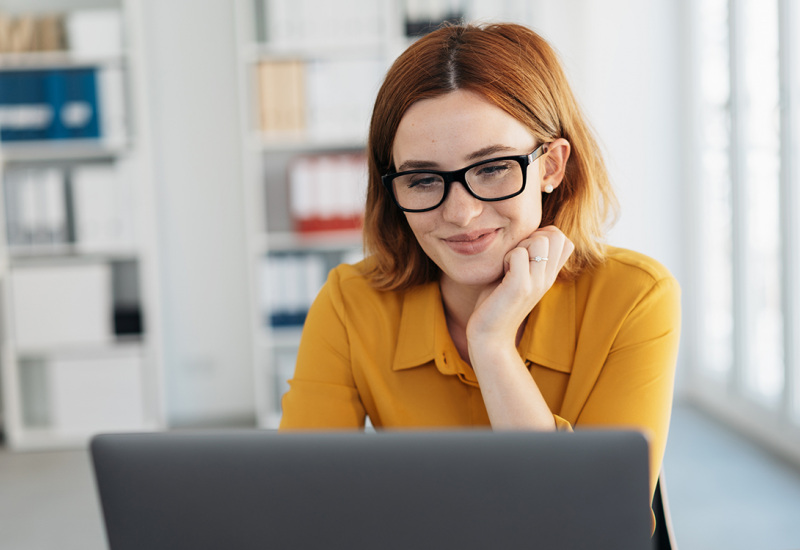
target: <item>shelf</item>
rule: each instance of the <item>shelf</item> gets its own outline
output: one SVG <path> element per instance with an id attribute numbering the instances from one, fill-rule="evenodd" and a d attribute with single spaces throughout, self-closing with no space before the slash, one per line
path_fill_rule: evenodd
<path id="1" fill-rule="evenodd" d="M 104 343 L 60 345 L 35 348 L 21 348 L 16 350 L 17 356 L 22 359 L 29 358 L 58 358 L 62 359 L 79 358 L 83 359 L 137 357 L 142 356 L 145 351 L 146 344 L 141 335 L 124 337 Z"/>
<path id="2" fill-rule="evenodd" d="M 281 414 L 277 412 L 272 412 L 261 415 L 258 420 L 258 423 L 261 429 L 270 430 L 277 430 L 280 424 L 281 418 Z"/>
<path id="3" fill-rule="evenodd" d="M 50 450 L 55 448 L 62 449 L 82 449 L 87 447 L 92 437 L 102 432 L 106 432 L 110 430 L 103 430 L 67 433 L 51 428 L 24 428 L 14 436 L 11 442 L 12 448 L 16 451 L 31 451 Z M 151 423 L 143 426 L 131 427 L 121 427 L 112 431 L 119 432 L 147 432 L 161 430 L 161 426 Z"/>
<path id="4" fill-rule="evenodd" d="M 125 54 L 118 56 L 95 56 L 77 55 L 68 51 L 51 51 L 49 52 L 36 52 L 4 53 L 0 54 L 0 71 L 7 70 L 61 69 L 70 68 L 97 67 L 109 67 L 122 68 L 125 63 Z"/>
<path id="5" fill-rule="evenodd" d="M 262 342 L 265 348 L 270 349 L 296 349 L 299 345 L 302 333 L 302 327 L 265 327 L 266 334 L 263 335 Z"/>
<path id="6" fill-rule="evenodd" d="M 163 427 L 162 350 L 160 318 L 146 313 L 158 310 L 160 298 L 154 220 L 155 182 L 149 124 L 151 114 L 143 83 L 148 77 L 144 48 L 141 0 L 94 0 L 88 3 L 71 0 L 22 1 L 6 15 L 37 18 L 38 13 L 65 17 L 67 38 L 72 31 L 79 39 L 69 41 L 72 51 L 0 53 L 0 72 L 14 89 L 18 72 L 23 90 L 11 99 L 41 97 L 7 129 L 34 129 L 36 133 L 3 133 L 4 137 L 39 138 L 0 141 L 0 167 L 2 183 L 0 218 L 6 231 L 0 244 L 0 309 L 2 325 L 1 359 L 3 426 L 8 447 L 17 451 L 85 447 L 92 435 L 101 431 L 150 431 Z M 83 101 L 91 106 L 91 127 L 86 125 L 86 109 L 63 110 L 65 105 Z M 45 105 L 51 108 L 44 123 L 35 118 Z M 77 12 L 96 12 L 81 20 Z M 144 331 L 139 327 L 143 313 L 147 323 Z"/>
<path id="7" fill-rule="evenodd" d="M 239 14 L 237 31 L 240 36 L 238 53 L 242 136 L 244 140 L 245 193 L 252 207 L 248 221 L 248 242 L 253 309 L 252 324 L 257 385 L 255 389 L 259 426 L 274 429 L 281 417 L 279 400 L 285 378 L 290 378 L 303 327 L 271 326 L 274 311 L 306 312 L 331 269 L 342 262 L 353 263 L 363 250 L 362 229 L 299 232 L 303 230 L 337 226 L 333 218 L 341 218 L 341 227 L 364 210 L 362 199 L 356 207 L 344 198 L 361 197 L 366 188 L 348 186 L 368 170 L 362 160 L 366 150 L 371 113 L 376 93 L 393 58 L 407 45 L 398 18 L 401 5 L 394 0 L 365 0 L 345 5 L 330 3 L 312 13 L 297 13 L 301 6 L 291 0 L 238 0 Z M 324 165 L 321 177 L 313 171 Z M 322 188 L 308 183 L 324 181 Z"/>
<path id="8" fill-rule="evenodd" d="M 253 43 L 243 48 L 243 62 L 248 63 L 256 63 L 263 60 L 298 59 L 309 60 L 339 60 L 373 58 L 380 59 L 385 59 L 386 55 L 384 51 L 386 45 L 381 42 L 365 41 L 361 43 L 337 44 L 310 46 L 299 44 L 278 46 L 267 43 Z"/>
<path id="9" fill-rule="evenodd" d="M 304 153 L 326 151 L 363 151 L 366 147 L 366 134 L 362 136 L 340 137 L 316 136 L 304 131 L 299 132 L 289 132 L 281 134 L 271 134 L 260 132 L 253 132 L 248 141 L 250 149 L 259 152 L 281 152 Z"/>
<path id="10" fill-rule="evenodd" d="M 362 230 L 341 230 L 315 234 L 301 234 L 294 232 L 272 232 L 268 234 L 262 235 L 259 245 L 260 253 L 273 252 L 310 251 L 339 251 L 362 247 Z"/>
<path id="11" fill-rule="evenodd" d="M 55 140 L 9 142 L 0 143 L 0 158 L 7 163 L 20 162 L 35 162 L 99 160 L 110 160 L 124 155 L 129 152 L 129 144 L 122 142 L 111 142 L 95 139 L 61 139 Z"/>
<path id="12" fill-rule="evenodd" d="M 132 246 L 119 247 L 91 248 L 84 247 L 78 244 L 67 244 L 16 246 L 8 247 L 9 266 L 16 267 L 51 265 L 59 265 L 79 263 L 93 263 L 136 259 L 142 254 Z"/>

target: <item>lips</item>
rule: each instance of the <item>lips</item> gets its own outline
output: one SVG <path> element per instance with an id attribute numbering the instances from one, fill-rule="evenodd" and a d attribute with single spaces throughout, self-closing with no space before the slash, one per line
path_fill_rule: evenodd
<path id="1" fill-rule="evenodd" d="M 499 229 L 490 229 L 488 230 L 482 230 L 472 231 L 468 233 L 459 234 L 448 237 L 443 240 L 451 250 L 459 254 L 468 255 L 472 255 L 481 253 L 489 247 L 499 233 Z"/>

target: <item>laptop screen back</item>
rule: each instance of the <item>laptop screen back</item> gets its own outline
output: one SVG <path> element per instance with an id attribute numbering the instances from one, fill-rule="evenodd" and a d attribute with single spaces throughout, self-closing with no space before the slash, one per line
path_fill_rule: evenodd
<path id="1" fill-rule="evenodd" d="M 594 548 L 633 549 L 650 548 L 650 521 L 647 443 L 640 433 L 620 431 L 586 431 L 569 434 L 472 431 L 358 433 L 354 432 L 276 433 L 253 430 L 102 435 L 92 441 L 91 452 L 111 550 L 232 548 L 287 549 L 327 548 L 360 549 L 422 549 L 553 548 L 561 550 Z"/>

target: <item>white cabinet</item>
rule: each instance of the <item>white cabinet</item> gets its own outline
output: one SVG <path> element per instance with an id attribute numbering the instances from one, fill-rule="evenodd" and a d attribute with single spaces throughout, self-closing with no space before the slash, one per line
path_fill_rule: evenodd
<path id="1" fill-rule="evenodd" d="M 150 149 L 143 137 L 147 124 L 138 0 L 105 0 L 87 4 L 64 0 L 39 0 L 35 2 L 0 1 L 0 24 L 6 32 L 0 44 L 0 271 L 3 429 L 12 449 L 84 446 L 90 436 L 101 431 L 156 429 L 163 426 L 155 214 Z"/>
<path id="2" fill-rule="evenodd" d="M 114 338 L 111 313 L 113 312 L 111 274 L 111 265 L 105 262 L 36 266 L 16 266 L 9 271 L 8 288 L 11 327 L 18 352 L 35 354 L 39 350 L 46 350 L 66 346 L 96 346 L 111 344 Z"/>

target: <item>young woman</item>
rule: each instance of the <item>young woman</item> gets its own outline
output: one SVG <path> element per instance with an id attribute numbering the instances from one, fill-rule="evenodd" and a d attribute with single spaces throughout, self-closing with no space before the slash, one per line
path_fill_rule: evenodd
<path id="1" fill-rule="evenodd" d="M 282 429 L 363 427 L 366 415 L 376 428 L 490 426 L 495 429 L 569 430 L 574 426 L 635 427 L 649 433 L 654 488 L 667 439 L 679 334 L 679 286 L 664 266 L 643 255 L 603 244 L 603 230 L 616 205 L 599 149 L 573 97 L 555 53 L 542 38 L 524 26 L 506 25 L 444 27 L 415 42 L 391 67 L 375 103 L 369 138 L 369 182 L 364 233 L 367 260 L 334 269 L 308 315 L 290 391 L 284 396 Z"/>

